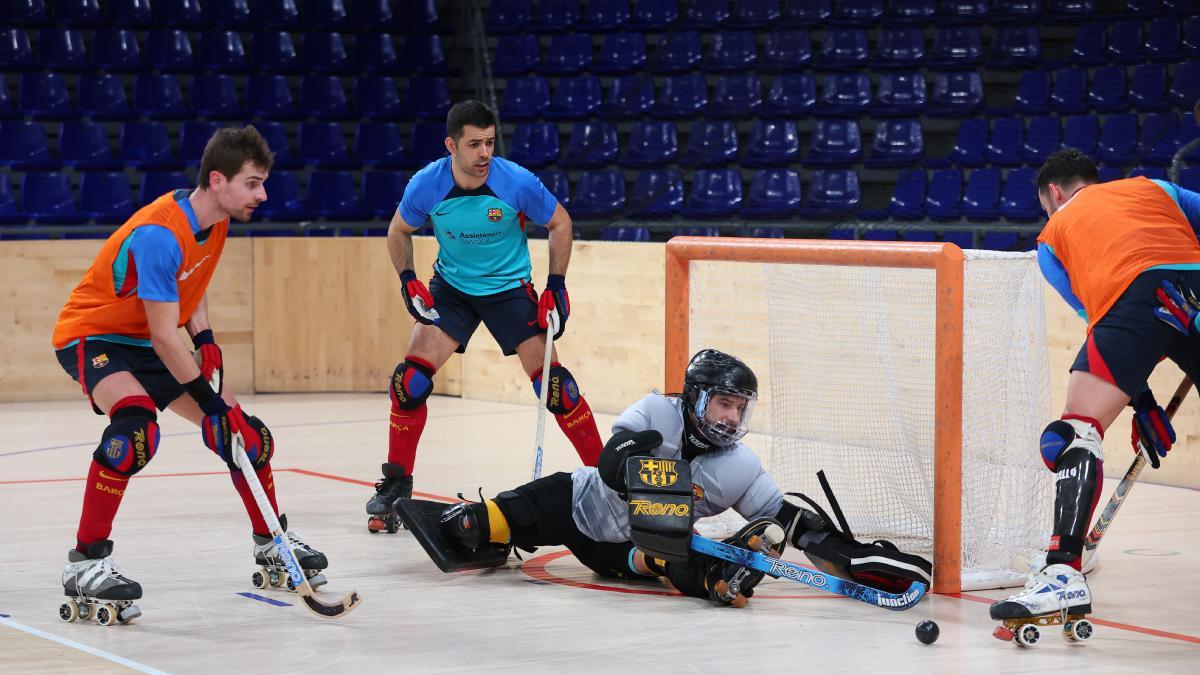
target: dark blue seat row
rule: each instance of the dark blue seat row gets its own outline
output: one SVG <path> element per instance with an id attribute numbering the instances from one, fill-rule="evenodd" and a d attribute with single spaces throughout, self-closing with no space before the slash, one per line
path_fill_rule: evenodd
<path id="1" fill-rule="evenodd" d="M 1173 75 L 1169 79 L 1166 65 L 1145 63 L 1135 67 L 1127 83 L 1125 66 L 1102 66 L 1093 70 L 1091 84 L 1088 83 L 1088 70 L 1081 68 L 1062 69 L 1051 72 L 1034 70 L 1023 73 L 1018 85 L 1015 107 L 1017 111 L 1027 113 L 1043 113 L 1051 111 L 1067 114 L 1094 111 L 1104 113 L 1124 112 L 1131 109 L 1147 112 L 1163 111 L 1173 107 L 1190 108 L 1200 95 L 1200 61 L 1186 61 L 1175 66 Z"/>
<path id="2" fill-rule="evenodd" d="M 957 169 L 939 169 L 928 176 L 924 170 L 915 170 L 903 173 L 898 178 L 894 193 L 886 209 L 879 213 L 865 215 L 871 219 L 893 219 L 903 221 L 916 221 L 928 219 L 946 221 L 965 219 L 979 221 L 993 221 L 1001 218 L 1018 222 L 1032 222 L 1044 217 L 1037 199 L 1036 190 L 1032 182 L 1034 168 L 1011 169 L 1003 180 L 999 169 L 976 169 L 964 180 L 963 172 Z"/>

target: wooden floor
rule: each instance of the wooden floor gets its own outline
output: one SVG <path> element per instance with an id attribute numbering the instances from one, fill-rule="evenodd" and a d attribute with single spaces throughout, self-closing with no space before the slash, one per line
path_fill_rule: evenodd
<path id="1" fill-rule="evenodd" d="M 177 672 L 181 673 L 565 671 L 582 672 L 861 672 L 1016 673 L 1197 672 L 1200 648 L 1200 493 L 1139 484 L 1101 547 L 1101 569 L 1090 577 L 1098 635 L 1086 645 L 1068 645 L 1054 635 L 1032 650 L 992 639 L 986 601 L 1007 592 L 931 597 L 909 612 L 894 613 L 814 592 L 788 582 L 766 580 L 747 609 L 735 610 L 672 595 L 663 585 L 619 585 L 596 577 L 559 549 L 542 549 L 501 569 L 445 575 L 438 571 L 408 534 L 371 535 L 362 512 L 386 453 L 387 397 L 382 395 L 264 395 L 245 401 L 245 408 L 268 422 L 277 440 L 277 480 L 280 502 L 294 529 L 331 559 L 329 593 L 359 590 L 366 602 L 343 622 L 321 623 L 284 592 L 259 593 L 288 606 L 252 599 L 249 525 L 225 470 L 202 445 L 195 429 L 169 414 L 164 415 L 162 443 L 154 463 L 131 483 L 113 534 L 117 564 L 144 587 L 143 616 L 131 625 L 103 628 L 92 622 L 62 623 L 57 617 L 65 552 L 73 543 L 88 460 L 106 422 L 80 402 L 0 405 L 0 670 L 7 672 Z M 442 498 L 483 489 L 487 496 L 527 481 L 531 467 L 535 408 L 434 397 L 416 468 L 417 491 Z M 549 423 L 546 472 L 572 469 L 578 461 L 559 431 Z M 925 617 L 940 623 L 941 639 L 931 647 L 917 643 L 912 629 Z M 1122 472 L 1129 458 L 1121 455 L 1108 462 L 1109 476 Z M 603 431 L 613 420 L 600 415 Z"/>

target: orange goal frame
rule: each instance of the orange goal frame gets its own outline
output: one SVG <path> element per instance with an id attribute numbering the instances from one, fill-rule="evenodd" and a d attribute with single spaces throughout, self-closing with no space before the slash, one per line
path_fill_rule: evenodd
<path id="1" fill-rule="evenodd" d="M 665 391 L 682 391 L 684 372 L 689 355 L 689 277 L 691 261 L 721 261 L 759 263 L 799 263 L 815 265 L 934 269 L 936 304 L 934 474 L 934 575 L 932 591 L 939 593 L 961 593 L 963 306 L 964 254 L 958 246 L 948 243 L 842 241 L 828 240 L 786 240 L 702 237 L 675 237 L 666 244 L 665 349 Z"/>

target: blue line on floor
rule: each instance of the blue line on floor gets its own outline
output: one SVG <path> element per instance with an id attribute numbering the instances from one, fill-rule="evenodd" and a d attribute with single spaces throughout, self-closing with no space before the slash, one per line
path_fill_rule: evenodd
<path id="1" fill-rule="evenodd" d="M 291 604 L 249 592 L 240 592 L 235 594 L 237 595 L 269 604 L 277 606 L 292 606 Z"/>

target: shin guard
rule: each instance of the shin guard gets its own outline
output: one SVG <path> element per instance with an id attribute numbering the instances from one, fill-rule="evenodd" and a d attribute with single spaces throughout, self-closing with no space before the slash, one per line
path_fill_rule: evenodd
<path id="1" fill-rule="evenodd" d="M 550 387 L 547 397 L 547 410 L 552 413 L 564 434 L 572 444 L 585 466 L 596 466 L 603 446 L 593 414 L 587 402 L 580 393 L 576 382 L 572 374 L 558 362 L 553 362 L 547 378 Z M 531 378 L 536 396 L 541 394 L 542 374 L 540 368 Z"/>
<path id="2" fill-rule="evenodd" d="M 1091 523 L 1091 518 L 1102 490 L 1103 460 L 1101 445 L 1104 432 L 1096 420 L 1066 415 L 1062 420 L 1052 422 L 1042 434 L 1040 445 L 1041 454 L 1048 467 L 1056 472 L 1055 487 L 1055 516 L 1051 540 L 1048 547 L 1047 564 L 1066 564 L 1080 570 L 1084 539 Z"/>

